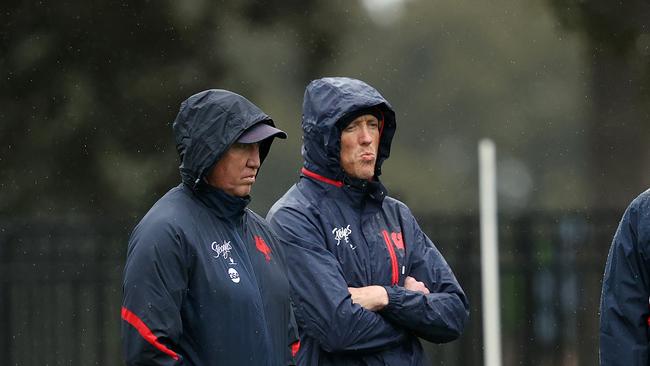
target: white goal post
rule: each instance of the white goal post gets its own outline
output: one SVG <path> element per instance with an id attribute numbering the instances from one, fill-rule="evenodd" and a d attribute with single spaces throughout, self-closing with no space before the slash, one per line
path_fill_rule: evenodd
<path id="1" fill-rule="evenodd" d="M 497 207 L 496 160 L 495 145 L 492 140 L 482 139 L 479 143 L 478 149 L 479 157 L 479 182 L 480 216 L 481 260 L 482 295 L 483 338 L 484 350 L 484 366 L 502 366 L 501 347 L 499 272 L 498 234 Z"/>

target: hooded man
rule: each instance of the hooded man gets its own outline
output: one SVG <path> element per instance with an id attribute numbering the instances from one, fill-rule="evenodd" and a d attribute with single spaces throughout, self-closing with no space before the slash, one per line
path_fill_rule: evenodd
<path id="1" fill-rule="evenodd" d="M 177 148 L 180 155 L 182 183 L 159 199 L 135 228 L 130 237 L 123 281 L 122 324 L 123 349 L 127 365 L 267 365 L 272 366 L 293 364 L 290 350 L 292 317 L 284 262 L 276 237 L 263 219 L 247 208 L 253 183 L 275 137 L 286 138 L 286 134 L 275 127 L 271 118 L 242 96 L 225 90 L 207 90 L 192 96 L 182 103 L 173 126 Z"/>
<path id="2" fill-rule="evenodd" d="M 646 190 L 632 201 L 624 213 L 613 239 L 606 263 L 603 281 L 600 308 L 600 366 L 645 366 L 650 365 L 650 238 L 650 190 Z"/>
<path id="3" fill-rule="evenodd" d="M 418 225 L 410 210 L 402 202 L 387 196 L 387 191 L 379 180 L 382 164 L 389 156 L 391 142 L 396 128 L 395 114 L 391 106 L 374 88 L 359 80 L 338 77 L 315 80 L 308 85 L 304 97 L 302 125 L 304 136 L 302 151 L 304 162 L 300 179 L 270 210 L 267 218 L 285 246 L 292 297 L 300 338 L 297 363 L 301 365 L 425 365 L 424 354 L 418 337 L 437 343 L 448 342 L 459 337 L 468 318 L 468 305 L 465 295 L 443 257 Z"/>

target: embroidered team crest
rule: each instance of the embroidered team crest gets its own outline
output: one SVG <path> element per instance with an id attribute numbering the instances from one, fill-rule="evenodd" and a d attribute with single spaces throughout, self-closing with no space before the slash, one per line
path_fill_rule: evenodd
<path id="1" fill-rule="evenodd" d="M 404 251 L 404 245 L 403 241 L 402 234 L 401 232 L 392 232 L 391 234 L 391 238 L 397 249 Z"/>
<path id="2" fill-rule="evenodd" d="M 255 241 L 256 249 L 262 253 L 263 253 L 267 262 L 269 262 L 271 258 L 270 259 L 271 250 L 270 248 L 260 236 L 256 236 L 254 237 Z"/>
<path id="3" fill-rule="evenodd" d="M 352 232 L 350 228 L 350 224 L 345 227 L 337 228 L 336 227 L 331 231 L 334 236 L 334 240 L 338 241 L 337 242 L 336 245 L 339 246 L 342 239 L 345 243 L 349 244 L 350 248 L 353 250 L 357 248 L 350 242 L 348 238 L 349 236 Z"/>

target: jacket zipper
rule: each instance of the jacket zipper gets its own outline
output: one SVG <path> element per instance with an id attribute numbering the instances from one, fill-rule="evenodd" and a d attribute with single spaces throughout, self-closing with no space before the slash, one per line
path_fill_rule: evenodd
<path id="1" fill-rule="evenodd" d="M 393 247 L 391 243 L 389 235 L 387 231 L 383 230 L 382 232 L 385 243 L 389 252 L 392 268 L 392 276 L 391 285 L 398 285 L 399 276 L 397 256 L 396 255 Z"/>

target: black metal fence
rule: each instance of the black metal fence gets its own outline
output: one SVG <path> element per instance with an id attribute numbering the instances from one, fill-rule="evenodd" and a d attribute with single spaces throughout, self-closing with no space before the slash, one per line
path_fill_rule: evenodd
<path id="1" fill-rule="evenodd" d="M 105 222 L 100 219 L 93 221 L 80 218 L 62 219 L 0 220 L 0 351 L 4 364 L 24 366 L 61 365 L 122 365 L 119 341 L 121 278 L 127 239 L 133 222 Z M 501 292 L 503 351 L 504 365 L 595 365 L 598 359 L 598 307 L 602 274 L 606 255 L 621 214 L 617 212 L 596 212 L 529 213 L 525 215 L 500 217 Z M 479 228 L 476 216 L 420 215 L 420 224 L 438 246 L 454 269 L 471 302 L 471 319 L 468 328 L 460 340 L 444 345 L 425 345 L 433 365 L 482 365 L 482 345 Z"/>

